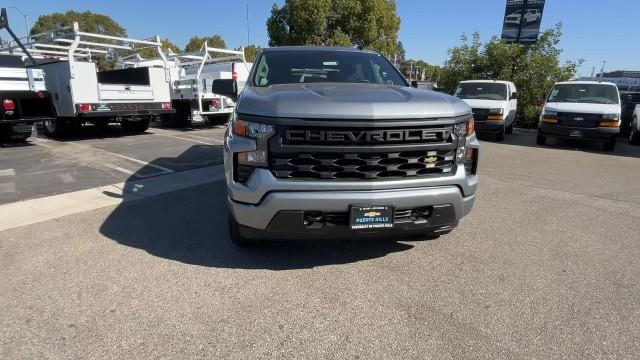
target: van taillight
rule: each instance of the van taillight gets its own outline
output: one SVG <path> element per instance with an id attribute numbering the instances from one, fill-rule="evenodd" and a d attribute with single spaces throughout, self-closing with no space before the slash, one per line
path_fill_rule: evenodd
<path id="1" fill-rule="evenodd" d="M 79 104 L 78 106 L 78 110 L 84 112 L 89 111 L 91 110 L 91 106 L 88 104 Z"/>
<path id="2" fill-rule="evenodd" d="M 15 104 L 13 100 L 9 99 L 5 99 L 4 101 L 3 99 L 3 107 L 5 111 L 11 111 L 15 110 Z"/>
<path id="3" fill-rule="evenodd" d="M 165 110 L 171 109 L 171 107 L 172 107 L 170 102 L 166 102 L 162 103 L 162 109 Z"/>
<path id="4" fill-rule="evenodd" d="M 211 106 L 215 108 L 217 108 L 219 104 L 219 100 L 217 99 L 212 99 L 211 102 Z"/>
<path id="5" fill-rule="evenodd" d="M 233 80 L 237 80 L 237 73 L 236 71 L 232 71 L 232 78 Z"/>
<path id="6" fill-rule="evenodd" d="M 39 99 L 43 99 L 45 98 L 45 94 L 43 92 L 39 92 L 38 91 L 37 96 Z"/>

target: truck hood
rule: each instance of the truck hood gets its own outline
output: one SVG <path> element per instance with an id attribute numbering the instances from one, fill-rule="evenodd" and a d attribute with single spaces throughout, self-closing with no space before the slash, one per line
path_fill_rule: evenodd
<path id="1" fill-rule="evenodd" d="M 454 97 L 440 93 L 406 87 L 374 84 L 313 83 L 309 84 L 286 84 L 263 87 L 246 87 L 241 94 L 237 103 L 237 113 L 260 116 L 323 119 L 413 119 L 462 116 L 471 112 L 470 108 L 462 101 Z"/>
<path id="2" fill-rule="evenodd" d="M 560 112 L 576 113 L 597 114 L 620 114 L 621 110 L 621 105 L 617 104 L 603 104 L 581 103 L 553 102 L 547 102 L 545 105 L 545 110 L 548 110 Z"/>
<path id="3" fill-rule="evenodd" d="M 474 99 L 461 99 L 472 108 L 483 109 L 505 108 L 507 104 L 508 100 L 494 100 Z"/>

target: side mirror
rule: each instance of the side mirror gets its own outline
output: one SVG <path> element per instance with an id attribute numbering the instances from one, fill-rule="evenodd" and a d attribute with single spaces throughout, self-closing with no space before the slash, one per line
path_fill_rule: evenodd
<path id="1" fill-rule="evenodd" d="M 411 87 L 418 88 L 418 84 L 417 80 L 412 80 L 411 83 Z"/>
<path id="2" fill-rule="evenodd" d="M 633 98 L 631 94 L 625 94 L 620 97 L 623 99 L 620 99 L 624 102 L 626 102 L 631 103 L 633 99 L 631 98 Z"/>
<path id="3" fill-rule="evenodd" d="M 216 94 L 231 98 L 235 102 L 238 96 L 237 84 L 236 80 L 230 79 L 218 79 L 213 81 L 212 86 L 212 93 Z"/>
<path id="4" fill-rule="evenodd" d="M 545 93 L 541 93 L 538 98 L 538 100 L 544 102 L 546 100 L 547 96 Z"/>
<path id="5" fill-rule="evenodd" d="M 518 99 L 518 94 L 517 92 L 513 92 L 511 95 L 511 99 L 515 100 Z"/>

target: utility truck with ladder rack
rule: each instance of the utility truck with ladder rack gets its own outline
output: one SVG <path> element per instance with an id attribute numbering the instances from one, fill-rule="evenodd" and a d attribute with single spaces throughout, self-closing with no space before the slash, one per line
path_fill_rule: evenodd
<path id="1" fill-rule="evenodd" d="M 5 29 L 19 46 L 23 48 L 22 55 L 14 55 L 0 54 L 0 99 L 1 103 L 0 114 L 0 142 L 24 141 L 31 135 L 33 124 L 52 119 L 53 113 L 49 94 L 45 90 L 44 75 L 42 70 L 37 68 L 37 62 L 26 49 L 19 39 L 15 35 L 9 26 L 6 10 L 2 8 L 0 16 L 0 29 Z"/>
<path id="2" fill-rule="evenodd" d="M 209 47 L 206 41 L 199 51 L 187 52 L 176 54 L 169 49 L 163 57 L 145 59 L 138 54 L 134 54 L 119 60 L 116 67 L 122 69 L 156 66 L 166 66 L 170 75 L 172 107 L 177 111 L 174 115 L 162 116 L 163 124 L 167 126 L 184 126 L 225 119 L 232 113 L 235 104 L 231 98 L 212 93 L 212 84 L 215 79 L 235 79 L 242 88 L 248 77 L 252 64 L 246 62 L 243 49 L 237 50 L 232 50 Z"/>
<path id="3" fill-rule="evenodd" d="M 72 26 L 41 34 L 31 36 L 31 41 L 27 45 L 33 53 L 52 60 L 43 64 L 46 87 L 51 94 L 56 114 L 55 118 L 45 121 L 45 131 L 52 136 L 62 136 L 69 130 L 90 122 L 101 128 L 112 122 L 118 122 L 127 131 L 137 133 L 148 129 L 150 121 L 153 116 L 173 113 L 169 85 L 169 75 L 166 65 L 135 68 L 100 71 L 92 60 L 96 57 L 111 57 L 115 51 L 133 52 L 147 48 L 156 49 L 161 59 L 165 60 L 159 37 L 143 40 L 139 40 L 80 31 L 79 23 L 74 22 Z M 9 46 L 0 51 L 12 53 L 19 53 L 25 50 L 15 46 Z"/>

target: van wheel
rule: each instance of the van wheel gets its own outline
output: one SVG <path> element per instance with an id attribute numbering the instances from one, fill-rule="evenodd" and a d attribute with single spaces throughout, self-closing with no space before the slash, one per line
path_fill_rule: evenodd
<path id="1" fill-rule="evenodd" d="M 502 126 L 501 129 L 496 136 L 496 138 L 494 138 L 498 141 L 503 141 L 505 139 L 506 127 L 504 126 Z"/>
<path id="2" fill-rule="evenodd" d="M 231 212 L 228 212 L 228 225 L 230 240 L 237 246 L 245 246 L 257 243 L 253 240 L 243 237 L 240 231 L 239 225 Z"/>
<path id="3" fill-rule="evenodd" d="M 44 129 L 47 136 L 52 137 L 61 137 L 67 134 L 69 129 L 69 120 L 65 118 L 52 118 L 54 119 L 44 120 Z"/>
<path id="4" fill-rule="evenodd" d="M 613 139 L 603 143 L 603 150 L 609 152 L 613 151 L 615 148 L 616 144 L 616 140 L 614 137 Z"/>
<path id="5" fill-rule="evenodd" d="M 536 143 L 539 145 L 546 145 L 546 142 L 547 138 L 543 135 L 542 135 L 538 132 L 536 140 Z"/>
<path id="6" fill-rule="evenodd" d="M 121 125 L 123 129 L 127 132 L 136 133 L 142 133 L 148 130 L 150 125 L 151 117 L 147 117 L 141 120 L 133 121 L 125 119 L 121 121 Z"/>
<path id="7" fill-rule="evenodd" d="M 638 122 L 637 124 L 638 119 L 634 118 L 631 124 L 629 136 L 629 143 L 632 145 L 640 145 L 640 133 L 638 130 Z"/>
<path id="8" fill-rule="evenodd" d="M 512 134 L 514 129 L 514 124 L 515 120 L 510 123 L 510 124 L 506 129 L 506 134 Z"/>

